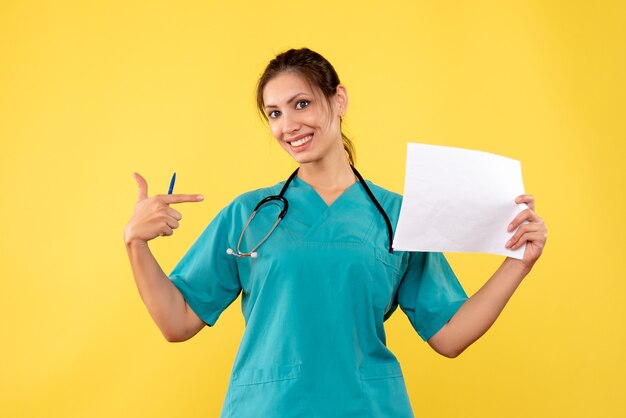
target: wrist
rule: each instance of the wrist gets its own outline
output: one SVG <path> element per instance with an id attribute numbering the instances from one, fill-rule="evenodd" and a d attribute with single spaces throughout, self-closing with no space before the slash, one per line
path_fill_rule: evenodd
<path id="1" fill-rule="evenodd" d="M 534 262 L 530 265 L 526 263 L 522 260 L 516 259 L 511 257 L 507 257 L 506 261 L 505 259 L 505 264 L 507 264 L 510 268 L 515 269 L 515 271 L 524 276 L 528 274 L 532 269 L 533 265 L 534 267 Z"/>
<path id="2" fill-rule="evenodd" d="M 126 248 L 129 249 L 135 248 L 148 247 L 148 242 L 145 240 L 141 239 L 128 235 L 124 234 L 124 240 Z"/>

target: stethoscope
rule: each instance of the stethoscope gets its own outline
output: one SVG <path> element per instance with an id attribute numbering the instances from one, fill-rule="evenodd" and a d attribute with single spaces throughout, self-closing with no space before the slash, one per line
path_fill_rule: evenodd
<path id="1" fill-rule="evenodd" d="M 257 250 L 269 237 L 286 215 L 288 208 L 288 202 L 284 195 L 287 188 L 298 172 L 299 168 L 297 168 L 286 181 L 278 195 L 271 195 L 264 198 L 257 204 L 241 232 L 237 245 L 236 252 L 229 247 L 226 252 L 238 258 L 248 257 L 255 258 L 258 256 Z M 240 246 L 246 230 L 260 208 L 264 205 L 272 201 L 280 201 L 282 204 L 282 209 L 279 214 L 277 219 L 268 233 L 264 236 L 262 240 L 248 252 L 242 252 Z M 393 254 L 393 250 L 392 246 L 393 240 L 393 230 L 389 219 L 386 213 L 375 197 L 359 172 L 351 164 L 351 168 L 368 195 L 371 200 L 383 217 L 386 223 L 389 241 L 389 253 Z"/>

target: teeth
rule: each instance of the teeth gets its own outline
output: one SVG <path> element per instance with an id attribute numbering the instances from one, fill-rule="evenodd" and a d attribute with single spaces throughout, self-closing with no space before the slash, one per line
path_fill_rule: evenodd
<path id="1" fill-rule="evenodd" d="M 290 142 L 291 145 L 296 147 L 299 146 L 300 146 L 310 141 L 311 140 L 313 135 L 310 135 L 308 136 L 292 142 Z"/>

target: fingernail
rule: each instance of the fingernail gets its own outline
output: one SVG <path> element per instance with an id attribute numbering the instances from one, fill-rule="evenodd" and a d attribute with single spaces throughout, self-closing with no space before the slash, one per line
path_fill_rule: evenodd
<path id="1" fill-rule="evenodd" d="M 197 198 L 198 201 L 202 201 L 204 198 L 204 196 L 202 195 L 198 195 Z"/>
<path id="2" fill-rule="evenodd" d="M 512 223 L 508 225 L 507 230 L 508 231 L 510 232 L 513 226 L 513 225 Z"/>
<path id="3" fill-rule="evenodd" d="M 509 248 L 511 245 L 512 240 L 510 240 L 506 243 L 505 248 Z"/>

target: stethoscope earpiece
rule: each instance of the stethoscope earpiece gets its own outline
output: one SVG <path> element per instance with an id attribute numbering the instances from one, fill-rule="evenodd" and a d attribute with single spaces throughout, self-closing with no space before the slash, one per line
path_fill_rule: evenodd
<path id="1" fill-rule="evenodd" d="M 232 255 L 238 258 L 243 258 L 248 256 L 252 258 L 257 258 L 259 254 L 255 251 L 248 253 L 235 252 L 233 249 L 229 248 L 225 251 L 228 255 Z"/>

